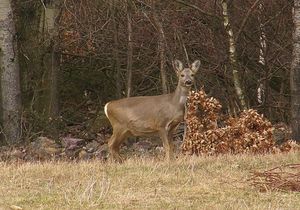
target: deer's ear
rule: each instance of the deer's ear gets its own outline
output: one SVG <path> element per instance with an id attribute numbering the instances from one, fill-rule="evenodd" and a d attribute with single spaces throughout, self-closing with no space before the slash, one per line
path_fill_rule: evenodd
<path id="1" fill-rule="evenodd" d="M 200 66 L 201 62 L 198 60 L 197 60 L 193 62 L 191 66 L 191 70 L 195 73 L 197 72 Z"/>
<path id="2" fill-rule="evenodd" d="M 178 60 L 174 60 L 173 65 L 176 72 L 181 72 L 183 70 L 183 66 L 182 62 Z"/>

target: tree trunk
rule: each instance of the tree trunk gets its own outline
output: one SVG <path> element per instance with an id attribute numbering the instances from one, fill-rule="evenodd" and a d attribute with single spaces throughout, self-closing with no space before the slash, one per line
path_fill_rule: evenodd
<path id="1" fill-rule="evenodd" d="M 49 108 L 49 117 L 55 120 L 58 120 L 59 111 L 58 98 L 58 79 L 59 63 L 59 59 L 55 49 L 54 43 L 52 44 L 51 45 L 51 61 L 50 80 L 50 86 L 49 90 L 50 92 L 49 97 L 50 95 Z"/>
<path id="2" fill-rule="evenodd" d="M 266 73 L 266 61 L 265 57 L 266 47 L 266 41 L 265 28 L 262 22 L 263 16 L 263 4 L 261 3 L 259 3 L 259 13 L 258 18 L 260 31 L 259 44 L 260 42 L 259 57 L 258 62 L 262 67 L 262 68 L 265 72 L 265 76 L 264 80 L 262 79 L 259 80 L 259 83 L 257 93 L 257 99 L 258 103 L 264 105 L 265 108 L 266 99 L 265 96 L 266 85 L 267 87 L 268 76 Z M 265 79 L 265 83 L 264 81 Z"/>
<path id="3" fill-rule="evenodd" d="M 118 99 L 121 98 L 121 91 L 122 87 L 121 82 L 121 71 L 120 66 L 119 47 L 119 29 L 117 17 L 117 1 L 115 0 L 113 1 L 112 10 L 112 17 L 113 31 L 114 49 L 113 47 L 114 61 L 115 78 L 116 84 L 116 96 Z"/>
<path id="4" fill-rule="evenodd" d="M 23 100 L 22 101 L 22 105 L 24 109 L 28 109 L 32 112 L 35 107 L 36 109 L 38 98 L 38 94 L 42 88 L 39 88 L 38 84 L 41 80 L 41 75 L 44 71 L 41 71 L 41 56 L 42 54 L 40 44 L 40 34 L 38 34 L 41 18 L 44 8 L 30 4 L 25 6 L 22 4 L 16 4 L 16 13 L 18 16 L 16 24 L 16 30 L 22 37 L 18 40 L 19 48 L 19 56 L 20 76 L 22 79 L 21 88 Z M 30 15 L 27 14 L 30 13 Z"/>
<path id="5" fill-rule="evenodd" d="M 160 71 L 161 75 L 162 89 L 164 94 L 168 93 L 167 82 L 166 69 L 165 71 L 166 58 L 165 54 L 166 48 L 165 44 L 166 42 L 165 34 L 163 28 L 163 26 L 160 20 L 159 19 L 157 12 L 156 14 L 156 9 L 153 3 L 153 9 L 152 14 L 153 12 L 153 18 L 159 34 L 158 46 L 160 61 Z"/>
<path id="6" fill-rule="evenodd" d="M 20 141 L 21 133 L 20 119 L 21 113 L 21 102 L 20 83 L 19 68 L 17 52 L 17 43 L 14 39 L 15 33 L 15 27 L 14 23 L 12 6 L 10 0 L 1 0 L 0 3 L 0 57 L 1 79 L 1 96 L 3 132 L 4 138 L 8 144 L 12 144 L 16 143 Z"/>
<path id="7" fill-rule="evenodd" d="M 266 38 L 266 31 L 263 22 L 265 22 L 264 17 L 264 6 L 263 2 L 259 2 L 259 13 L 258 17 L 260 33 L 259 42 L 260 49 L 259 50 L 259 57 L 258 62 L 261 66 L 262 70 L 264 71 L 264 75 L 260 78 L 258 87 L 257 92 L 257 99 L 258 103 L 262 105 L 263 109 L 263 113 L 269 118 L 271 117 L 271 112 L 269 106 L 269 99 L 268 101 L 270 88 L 269 87 L 269 69 L 266 62 L 266 51 L 267 47 Z"/>
<path id="8" fill-rule="evenodd" d="M 57 141 L 58 135 L 58 130 L 57 126 L 59 118 L 58 86 L 58 82 L 59 62 L 59 57 L 56 51 L 55 43 L 55 39 L 58 34 L 58 28 L 57 21 L 59 17 L 60 5 L 60 0 L 53 0 L 45 4 L 45 12 L 44 27 L 45 25 L 44 32 L 45 40 L 47 40 L 45 46 L 45 55 L 43 59 L 43 65 L 45 69 L 49 79 L 47 81 L 46 86 L 47 92 L 46 101 L 45 105 L 47 118 L 49 119 L 51 124 L 50 129 L 51 135 L 55 137 Z"/>
<path id="9" fill-rule="evenodd" d="M 132 2 L 129 1 L 131 0 L 127 0 L 127 13 L 128 39 L 128 44 L 127 63 L 127 97 L 129 97 L 131 96 L 132 88 L 132 70 L 133 54 L 133 50 L 132 31 L 132 5 L 131 7 Z"/>
<path id="10" fill-rule="evenodd" d="M 244 92 L 241 86 L 241 83 L 239 78 L 238 67 L 236 57 L 236 49 L 234 36 L 233 31 L 231 27 L 229 18 L 228 9 L 228 5 L 226 0 L 222 0 L 222 6 L 224 22 L 224 26 L 226 31 L 228 35 L 229 49 L 229 58 L 233 74 L 233 77 L 234 87 L 239 100 L 241 106 L 243 110 L 247 109 L 247 105 L 246 105 Z"/>
<path id="11" fill-rule="evenodd" d="M 293 16 L 294 26 L 295 27 L 293 37 L 294 44 L 293 45 L 293 56 L 292 60 L 290 78 L 291 100 L 291 122 L 290 122 L 292 130 L 292 138 L 297 141 L 300 142 L 300 0 L 295 0 L 294 3 L 294 12 Z"/>

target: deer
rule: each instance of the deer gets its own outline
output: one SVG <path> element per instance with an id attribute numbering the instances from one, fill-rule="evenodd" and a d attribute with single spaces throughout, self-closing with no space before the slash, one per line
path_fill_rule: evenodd
<path id="1" fill-rule="evenodd" d="M 109 159 L 119 162 L 122 162 L 123 160 L 119 152 L 120 146 L 129 136 L 151 136 L 158 135 L 162 141 L 166 160 L 171 161 L 175 159 L 174 155 L 173 134 L 179 124 L 184 120 L 186 103 L 189 92 L 194 82 L 195 75 L 200 67 L 200 61 L 198 60 L 194 61 L 188 68 L 184 68 L 183 63 L 178 60 L 173 60 L 173 67 L 176 73 L 178 80 L 177 86 L 174 92 L 167 94 L 152 96 L 144 96 L 130 97 L 108 102 L 104 107 L 104 111 L 113 129 L 112 135 L 108 141 Z"/>

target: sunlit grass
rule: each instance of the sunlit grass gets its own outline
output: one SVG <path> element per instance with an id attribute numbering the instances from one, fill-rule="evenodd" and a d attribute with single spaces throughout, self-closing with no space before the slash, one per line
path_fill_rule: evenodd
<path id="1" fill-rule="evenodd" d="M 215 157 L 180 157 L 175 162 L 169 163 L 154 158 L 130 158 L 122 164 L 112 163 L 102 163 L 96 160 L 87 162 L 55 162 L 11 164 L 5 163 L 0 163 L 0 208 L 9 209 L 13 205 L 26 209 L 299 209 L 300 203 L 300 193 L 292 192 L 268 192 L 262 193 L 250 186 L 247 181 L 252 170 L 265 170 L 280 165 L 300 162 L 300 152 L 294 153 L 259 156 L 243 155 L 236 156 L 230 155 Z"/>

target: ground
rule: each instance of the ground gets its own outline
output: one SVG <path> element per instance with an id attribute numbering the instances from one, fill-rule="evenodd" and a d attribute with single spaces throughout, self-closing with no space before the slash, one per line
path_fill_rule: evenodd
<path id="1" fill-rule="evenodd" d="M 280 165 L 295 163 L 300 163 L 300 152 L 290 152 L 290 153 L 272 154 L 260 156 L 246 155 L 229 155 L 214 157 L 200 157 L 186 156 L 178 157 L 176 161 L 170 163 L 166 162 L 159 156 L 130 157 L 122 164 L 113 163 L 94 160 L 72 162 L 68 161 L 57 161 L 14 163 L 0 162 L 0 209 L 113 209 L 299 209 L 300 203 L 300 192 L 285 192 L 275 191 L 260 192 L 247 181 L 253 171 L 262 171 Z"/>

